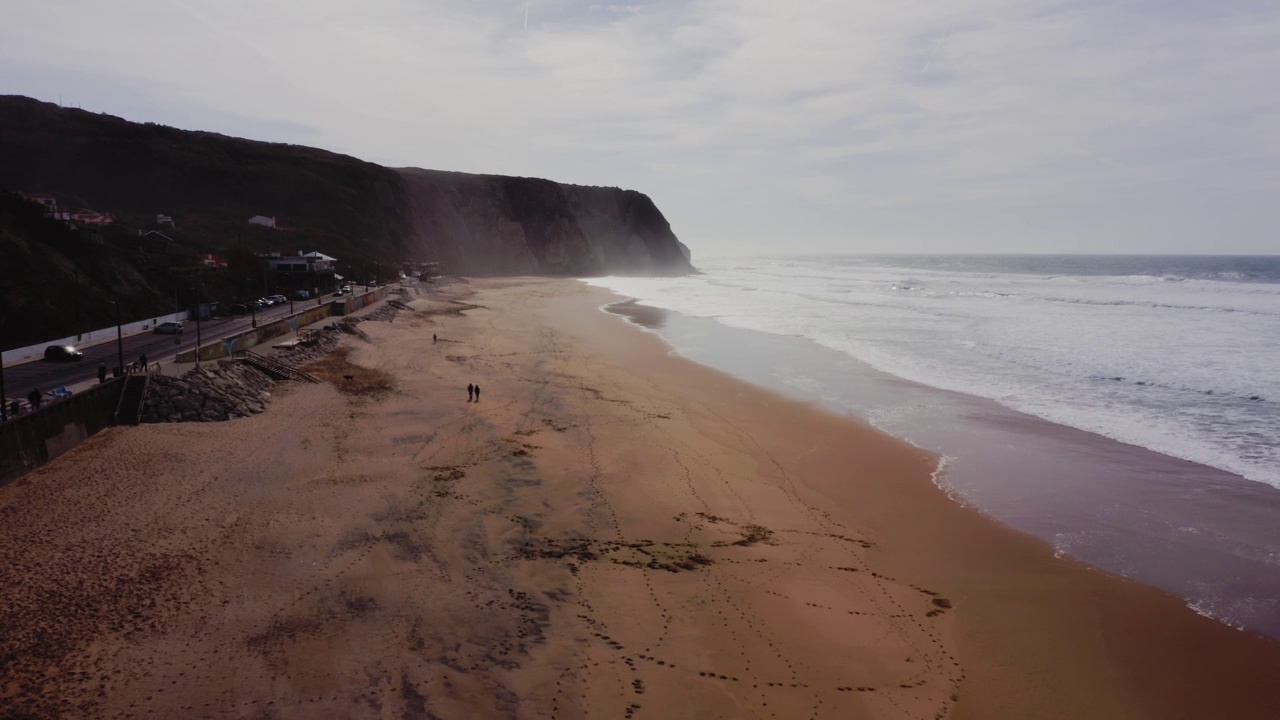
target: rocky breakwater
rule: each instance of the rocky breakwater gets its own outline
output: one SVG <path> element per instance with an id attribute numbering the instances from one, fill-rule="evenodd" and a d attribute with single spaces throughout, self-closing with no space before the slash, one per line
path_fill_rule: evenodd
<path id="1" fill-rule="evenodd" d="M 275 379 L 257 368 L 230 360 L 221 360 L 191 370 L 179 378 L 156 375 L 152 378 L 142 417 L 143 423 L 182 422 L 210 422 L 230 420 L 265 411 Z M 362 321 L 391 321 L 408 306 L 394 298 L 381 307 L 360 317 L 345 318 L 309 335 L 306 342 L 270 355 L 271 359 L 286 365 L 297 367 L 322 358 L 336 347 L 344 334 L 354 335 L 367 341 L 368 337 L 356 327 Z"/>
<path id="2" fill-rule="evenodd" d="M 221 421 L 263 412 L 266 408 L 274 381 L 270 376 L 254 368 L 231 361 L 221 361 L 215 364 L 201 366 L 177 378 L 156 375 L 152 379 L 141 422 L 154 423 L 162 422 Z"/>

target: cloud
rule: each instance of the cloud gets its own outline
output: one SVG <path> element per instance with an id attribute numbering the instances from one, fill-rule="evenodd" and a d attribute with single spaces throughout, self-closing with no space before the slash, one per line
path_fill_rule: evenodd
<path id="1" fill-rule="evenodd" d="M 919 216 L 965 218 L 986 237 L 999 235 L 1008 209 L 1044 207 L 1043 218 L 1060 218 L 1069 204 L 1077 218 L 1130 192 L 1134 211 L 1192 242 L 1212 226 L 1187 221 L 1186 198 L 1254 197 L 1232 206 L 1258 238 L 1279 219 L 1272 205 L 1280 163 L 1280 97 L 1267 90 L 1280 80 L 1280 15 L 1273 4 L 1225 3 L 967 0 L 944 4 L 907 0 L 768 2 L 761 0 L 666 0 L 581 4 L 560 0 L 530 2 L 281 0 L 267 5 L 239 0 L 120 0 L 110 5 L 69 1 L 15 5 L 0 35 L 0 66 L 23 68 L 25 88 L 50 77 L 70 96 L 107 84 L 151 94 L 115 111 L 132 118 L 199 117 L 192 108 L 210 108 L 230 127 L 259 128 L 388 164 L 555 177 L 564 181 L 637 187 L 653 194 L 677 228 L 709 236 L 740 221 L 743 232 L 768 232 L 774 223 L 803 227 L 816 203 L 829 211 L 814 241 L 840 242 L 830 212 L 844 213 L 850 225 L 876 220 L 880 234 L 924 233 Z M 1135 219 L 1108 226 L 1101 213 L 1091 232 L 1127 233 Z M 1006 236 L 1026 238 L 1025 228 L 1008 226 Z"/>

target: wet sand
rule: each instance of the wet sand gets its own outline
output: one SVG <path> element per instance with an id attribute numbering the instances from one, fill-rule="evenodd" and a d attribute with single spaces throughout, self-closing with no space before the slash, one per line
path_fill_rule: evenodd
<path id="1" fill-rule="evenodd" d="M 838 414 L 870 421 L 878 428 L 947 458 L 940 480 L 949 495 L 987 515 L 1053 545 L 1056 552 L 1082 560 L 1092 566 L 1172 592 L 1197 611 L 1230 625 L 1280 639 L 1280 524 L 1280 490 L 1229 473 L 1023 414 L 992 401 L 914 383 L 876 370 L 847 355 L 800 338 L 757 332 L 626 301 L 605 308 L 658 333 L 683 356 L 798 400 L 818 404 Z"/>
<path id="2" fill-rule="evenodd" d="M 0 492 L 0 716 L 52 717 L 736 718 L 1269 717 L 1280 698 L 1271 670 L 1280 665 L 1280 644 L 1197 616 L 1172 596 L 1053 557 L 1051 549 L 954 504 L 929 481 L 935 458 L 877 432 L 675 357 L 658 339 L 596 309 L 613 297 L 569 280 L 494 280 L 454 286 L 391 323 L 362 323 L 370 341 L 353 338 L 312 370 L 328 384 L 279 386 L 267 414 L 228 423 L 111 429 Z M 483 387 L 479 403 L 466 401 L 469 381 Z"/>

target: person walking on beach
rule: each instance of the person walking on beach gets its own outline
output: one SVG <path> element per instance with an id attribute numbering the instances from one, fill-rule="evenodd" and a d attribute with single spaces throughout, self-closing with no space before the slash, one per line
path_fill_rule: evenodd
<path id="1" fill-rule="evenodd" d="M 100 384 L 104 383 L 106 378 L 107 370 L 105 363 L 100 363 L 97 374 L 98 378 Z"/>
<path id="2" fill-rule="evenodd" d="M 468 402 L 472 402 L 474 390 L 474 387 L 470 382 L 467 388 L 468 394 Z"/>
<path id="3" fill-rule="evenodd" d="M 437 342 L 437 336 L 434 332 L 433 335 L 433 344 Z"/>
<path id="4" fill-rule="evenodd" d="M 142 371 L 145 372 L 147 369 L 147 357 L 145 353 L 140 355 L 139 362 Z"/>
<path id="5" fill-rule="evenodd" d="M 475 402 L 479 402 L 480 392 L 480 388 L 477 383 L 474 387 Z"/>

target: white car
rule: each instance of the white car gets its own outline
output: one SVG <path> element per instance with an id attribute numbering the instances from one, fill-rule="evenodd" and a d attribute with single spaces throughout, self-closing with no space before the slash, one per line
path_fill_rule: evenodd
<path id="1" fill-rule="evenodd" d="M 163 334 L 181 334 L 184 329 L 182 322 L 172 321 L 157 324 L 154 329 L 154 333 Z"/>

